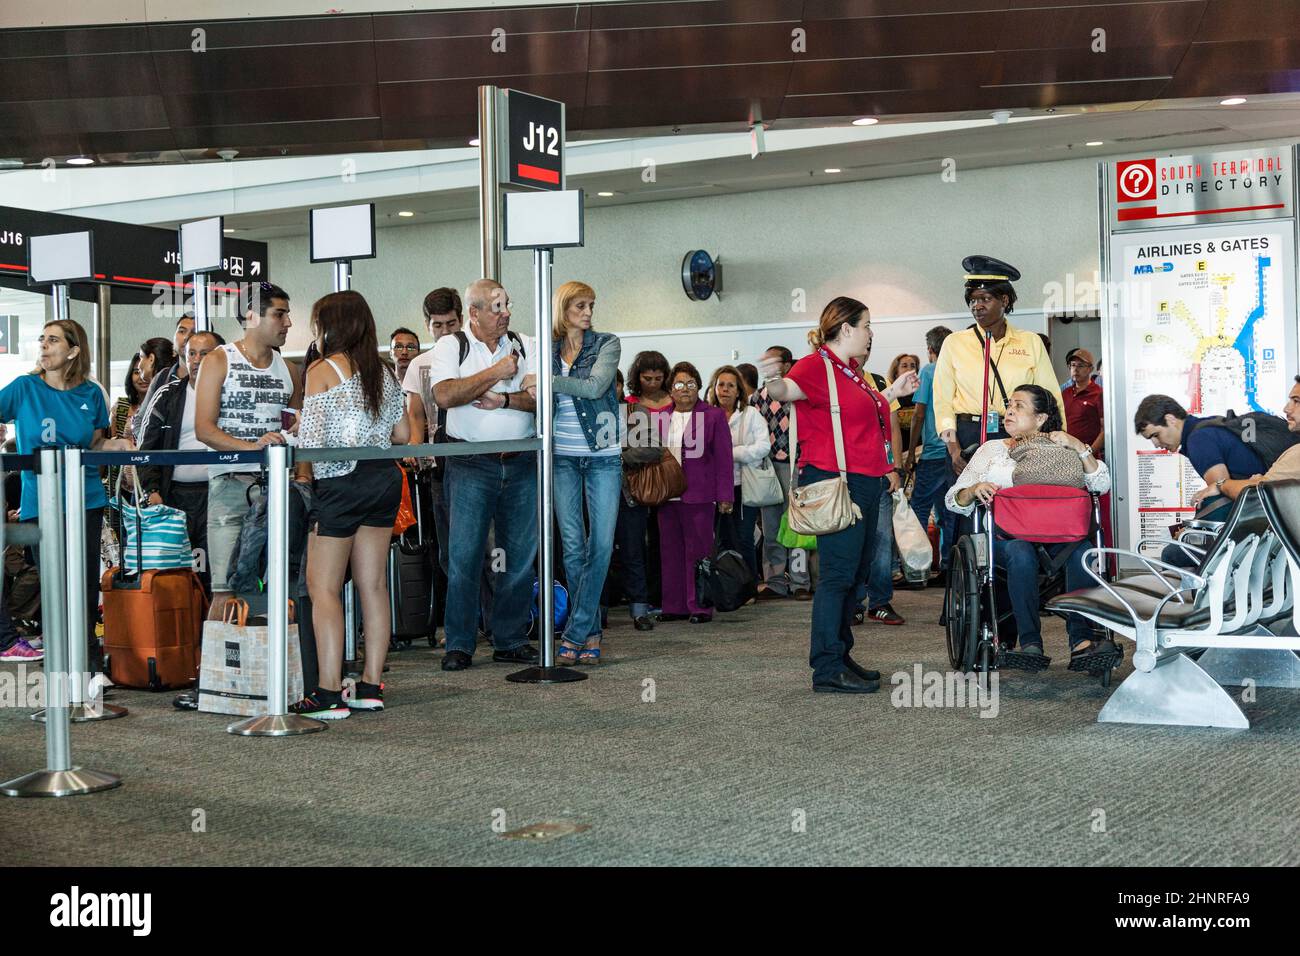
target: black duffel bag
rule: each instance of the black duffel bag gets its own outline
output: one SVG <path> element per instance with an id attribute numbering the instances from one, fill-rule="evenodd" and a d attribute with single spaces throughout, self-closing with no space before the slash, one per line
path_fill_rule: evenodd
<path id="1" fill-rule="evenodd" d="M 713 558 L 704 558 L 697 562 L 695 569 L 696 601 L 702 607 L 711 607 L 720 612 L 732 612 L 743 606 L 756 596 L 756 584 L 753 574 L 739 553 L 733 550 L 719 551 Z"/>

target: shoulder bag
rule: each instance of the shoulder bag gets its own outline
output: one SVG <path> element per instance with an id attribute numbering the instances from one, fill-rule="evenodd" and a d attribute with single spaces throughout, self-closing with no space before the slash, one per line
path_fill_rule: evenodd
<path id="1" fill-rule="evenodd" d="M 829 392 L 829 408 L 833 431 L 839 476 L 800 487 L 794 487 L 797 483 L 797 458 L 798 448 L 796 403 L 791 403 L 789 438 L 796 474 L 792 476 L 787 515 L 789 529 L 798 534 L 817 535 L 830 534 L 843 530 L 862 518 L 861 510 L 851 499 L 848 484 L 837 386 L 831 362 L 823 356 Z"/>

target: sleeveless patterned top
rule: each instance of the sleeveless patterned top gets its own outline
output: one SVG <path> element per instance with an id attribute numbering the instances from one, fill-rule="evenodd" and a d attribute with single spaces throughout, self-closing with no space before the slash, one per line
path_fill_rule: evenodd
<path id="1" fill-rule="evenodd" d="M 385 366 L 382 371 L 383 383 L 383 396 L 378 416 L 372 416 L 366 408 L 360 378 L 356 373 L 345 379 L 338 366 L 331 359 L 325 359 L 342 381 L 323 392 L 305 397 L 299 444 L 305 448 L 345 448 L 362 447 L 391 448 L 391 433 L 405 413 L 403 394 L 394 376 Z M 355 471 L 357 460 L 335 462 L 312 462 L 313 475 L 317 480 L 340 477 Z"/>
<path id="2" fill-rule="evenodd" d="M 223 383 L 217 424 L 220 429 L 238 440 L 256 442 L 264 433 L 282 430 L 281 412 L 288 407 L 293 394 L 293 381 L 287 365 L 279 353 L 274 351 L 271 365 L 262 370 L 252 365 L 235 344 L 222 346 L 227 362 L 227 373 Z M 261 468 L 258 464 L 209 466 L 209 476 L 238 472 L 257 472 Z"/>

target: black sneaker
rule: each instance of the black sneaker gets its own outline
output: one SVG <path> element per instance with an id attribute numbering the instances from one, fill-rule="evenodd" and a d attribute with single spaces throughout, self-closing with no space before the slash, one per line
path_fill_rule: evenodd
<path id="1" fill-rule="evenodd" d="M 898 615 L 889 603 L 868 609 L 865 619 L 881 624 L 892 625 L 901 625 L 905 623 L 905 619 Z"/>
<path id="2" fill-rule="evenodd" d="M 296 703 L 288 707 L 289 713 L 321 720 L 339 720 L 348 718 L 351 714 L 348 706 L 343 700 L 341 691 L 329 691 L 318 688 Z"/>
<path id="3" fill-rule="evenodd" d="M 372 684 L 362 681 L 357 681 L 351 699 L 346 701 L 347 705 L 351 710 L 369 711 L 382 711 L 384 707 L 383 694 L 384 684 Z"/>

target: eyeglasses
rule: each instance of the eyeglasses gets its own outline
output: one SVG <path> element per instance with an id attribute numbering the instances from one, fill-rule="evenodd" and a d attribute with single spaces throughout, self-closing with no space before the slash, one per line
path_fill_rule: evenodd
<path id="1" fill-rule="evenodd" d="M 694 391 L 698 390 L 698 384 L 693 381 L 683 381 L 681 382 L 677 382 L 672 385 L 672 389 L 675 391 Z"/>
<path id="2" fill-rule="evenodd" d="M 1093 367 L 1091 363 L 1084 362 L 1076 360 L 1072 360 L 1069 364 L 1069 368 L 1089 368 Z"/>
<path id="3" fill-rule="evenodd" d="M 399 344 L 391 346 L 390 351 L 411 351 L 418 352 L 420 348 L 419 344 Z"/>

